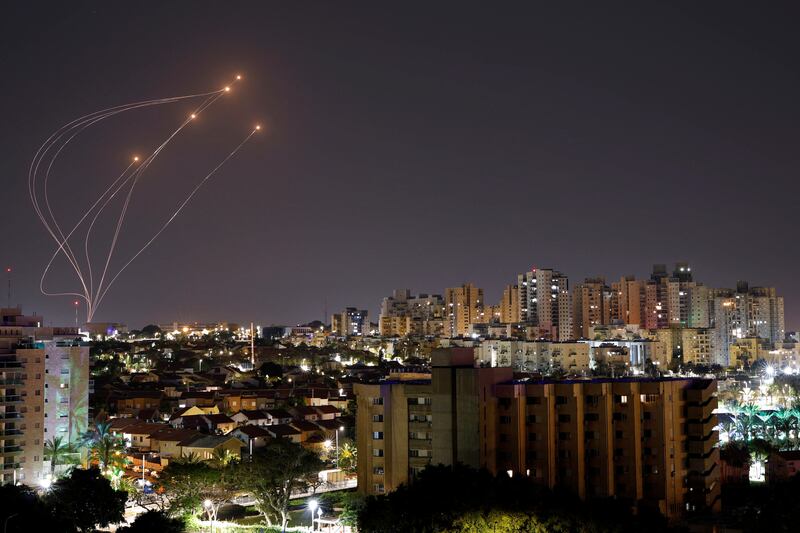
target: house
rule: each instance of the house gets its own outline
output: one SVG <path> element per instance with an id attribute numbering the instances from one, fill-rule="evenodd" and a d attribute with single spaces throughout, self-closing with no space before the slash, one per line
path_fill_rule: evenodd
<path id="1" fill-rule="evenodd" d="M 184 408 L 180 409 L 173 414 L 170 418 L 170 424 L 172 421 L 182 417 L 189 416 L 200 416 L 208 414 L 219 414 L 219 409 L 215 406 L 210 407 L 206 407 L 192 406 L 193 407 Z"/>
<path id="2" fill-rule="evenodd" d="M 140 410 L 134 417 L 142 421 L 152 422 L 156 421 L 161 420 L 161 411 L 157 408 L 146 408 Z"/>
<path id="3" fill-rule="evenodd" d="M 235 428 L 237 424 L 233 419 L 224 414 L 209 414 L 202 417 L 208 424 L 211 431 L 223 434 L 227 434 Z"/>
<path id="4" fill-rule="evenodd" d="M 301 432 L 300 441 L 303 444 L 314 436 L 322 436 L 323 432 L 317 424 L 306 420 L 293 420 L 290 425 Z"/>
<path id="5" fill-rule="evenodd" d="M 150 435 L 170 426 L 162 423 L 148 423 L 137 421 L 138 423 L 130 425 L 120 430 L 113 431 L 122 435 L 128 447 L 147 451 L 151 450 L 151 446 Z"/>
<path id="6" fill-rule="evenodd" d="M 325 419 L 314 422 L 322 431 L 326 439 L 336 439 L 336 432 L 339 431 L 339 437 L 342 438 L 345 427 L 344 423 L 340 419 L 330 420 L 323 420 Z"/>
<path id="7" fill-rule="evenodd" d="M 179 443 L 182 457 L 188 457 L 194 454 L 204 460 L 209 460 L 214 458 L 216 454 L 222 453 L 226 450 L 234 454 L 237 458 L 241 458 L 242 443 L 239 439 L 229 435 L 224 436 L 212 435 L 203 435 L 195 437 L 188 438 Z"/>
<path id="8" fill-rule="evenodd" d="M 272 438 L 284 438 L 298 444 L 300 443 L 301 436 L 301 432 L 290 425 L 286 424 L 271 424 L 273 425 L 264 426 L 264 428 Z"/>
<path id="9" fill-rule="evenodd" d="M 293 414 L 295 418 L 313 422 L 321 418 L 319 413 L 314 407 L 308 406 L 297 406 L 289 408 L 289 412 Z"/>
<path id="10" fill-rule="evenodd" d="M 240 440 L 244 444 L 246 449 L 249 451 L 263 447 L 271 438 L 270 433 L 263 427 L 252 425 L 244 425 L 233 430 L 230 434 Z"/>
<path id="11" fill-rule="evenodd" d="M 219 414 L 182 415 L 170 420 L 170 425 L 175 428 L 191 429 L 205 433 L 227 433 L 237 426 L 236 422 L 226 415 L 217 413 Z"/>
<path id="12" fill-rule="evenodd" d="M 115 403 L 117 413 L 121 415 L 136 415 L 140 410 L 144 409 L 159 408 L 163 395 L 162 391 L 148 390 L 141 391 L 122 391 L 116 394 L 116 398 L 112 398 L 110 402 Z"/>
<path id="13" fill-rule="evenodd" d="M 182 456 L 181 443 L 195 437 L 204 436 L 200 433 L 190 429 L 178 429 L 167 427 L 150 434 L 150 444 L 151 450 L 158 453 L 164 458 L 168 459 Z"/>
<path id="14" fill-rule="evenodd" d="M 267 409 L 262 411 L 266 414 L 269 421 L 269 425 L 280 424 L 287 424 L 291 422 L 293 418 L 291 414 L 287 411 L 283 409 Z"/>
<path id="15" fill-rule="evenodd" d="M 129 417 L 116 417 L 108 420 L 109 430 L 113 433 L 121 434 L 121 430 L 129 426 L 135 425 L 141 423 L 141 421 L 135 418 Z"/>
<path id="16" fill-rule="evenodd" d="M 179 400 L 179 408 L 192 407 L 192 406 L 203 407 L 216 407 L 216 396 L 214 391 L 192 391 L 190 392 L 183 392 Z"/>
<path id="17" fill-rule="evenodd" d="M 313 408 L 318 412 L 320 416 L 320 420 L 332 420 L 340 416 L 341 414 L 340 410 L 335 407 L 331 405 L 320 405 Z"/>
<path id="18" fill-rule="evenodd" d="M 241 410 L 230 417 L 239 425 L 267 425 L 271 422 L 266 413 L 260 410 Z"/>

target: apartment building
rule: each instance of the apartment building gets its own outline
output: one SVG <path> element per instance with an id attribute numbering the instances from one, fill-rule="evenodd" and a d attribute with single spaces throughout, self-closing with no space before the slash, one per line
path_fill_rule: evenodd
<path id="1" fill-rule="evenodd" d="M 33 486 L 48 477 L 50 470 L 44 459 L 44 443 L 54 437 L 61 437 L 68 442 L 77 442 L 88 426 L 89 362 L 89 346 L 79 341 L 77 328 L 42 327 L 42 316 L 25 316 L 19 308 L 0 309 L 0 442 L 0 466 L 4 483 L 22 482 Z"/>
<path id="2" fill-rule="evenodd" d="M 332 315 L 331 320 L 331 331 L 334 335 L 343 336 L 356 336 L 369 335 L 370 331 L 370 324 L 367 310 L 361 310 L 351 307 L 347 307 L 343 312 Z"/>
<path id="3" fill-rule="evenodd" d="M 483 290 L 469 283 L 455 288 L 447 288 L 444 295 L 445 313 L 445 333 L 451 337 L 455 337 L 467 335 L 470 324 L 488 322 L 484 314 L 485 304 Z"/>
<path id="4" fill-rule="evenodd" d="M 475 356 L 468 347 L 433 351 L 431 379 L 401 380 L 393 373 L 393 379 L 375 384 L 356 384 L 359 491 L 368 494 L 382 494 L 410 481 L 429 464 L 453 464 L 459 462 L 495 473 L 529 476 L 546 487 L 567 489 L 582 498 L 615 497 L 630 502 L 631 506 L 656 509 L 671 519 L 688 512 L 720 509 L 719 452 L 717 446 L 715 381 L 696 379 L 603 379 L 515 381 L 510 368 L 475 368 Z"/>
<path id="5" fill-rule="evenodd" d="M 498 406 L 497 434 L 498 450 L 495 471 L 511 471 L 516 474 L 530 476 L 547 487 L 567 489 L 582 498 L 611 496 L 630 502 L 632 506 L 652 508 L 671 518 L 688 511 L 720 508 L 719 451 L 717 447 L 715 381 L 691 379 L 593 379 L 577 381 L 518 382 L 501 384 L 495 387 Z"/>

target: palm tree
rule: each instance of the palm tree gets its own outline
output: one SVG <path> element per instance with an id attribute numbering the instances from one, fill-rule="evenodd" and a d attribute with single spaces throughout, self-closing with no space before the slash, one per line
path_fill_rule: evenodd
<path id="1" fill-rule="evenodd" d="M 124 438 L 111 432 L 111 424 L 99 422 L 95 424 L 94 428 L 86 433 L 83 439 L 91 454 L 91 458 L 96 460 L 99 464 L 101 471 L 105 472 L 111 466 L 125 463 L 123 456 L 125 449 L 125 443 Z"/>
<path id="2" fill-rule="evenodd" d="M 45 442 L 44 449 L 45 458 L 49 457 L 51 465 L 51 479 L 54 478 L 56 468 L 59 463 L 65 463 L 68 458 L 75 452 L 74 448 L 69 442 L 65 442 L 62 436 L 56 436 Z"/>
<path id="3" fill-rule="evenodd" d="M 782 408 L 774 412 L 775 426 L 777 430 L 783 433 L 785 442 L 788 442 L 796 413 L 793 409 Z"/>
<path id="4" fill-rule="evenodd" d="M 215 449 L 213 454 L 212 461 L 218 468 L 223 468 L 234 462 L 238 461 L 238 456 L 230 451 L 229 449 L 219 448 Z"/>
<path id="5" fill-rule="evenodd" d="M 737 424 L 741 437 L 746 441 L 750 441 L 753 435 L 753 430 L 759 411 L 758 406 L 752 403 L 736 406 L 736 416 Z"/>

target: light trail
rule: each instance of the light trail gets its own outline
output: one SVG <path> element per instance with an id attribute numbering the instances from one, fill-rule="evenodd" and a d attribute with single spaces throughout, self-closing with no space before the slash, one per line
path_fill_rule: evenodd
<path id="1" fill-rule="evenodd" d="M 242 79 L 238 74 L 232 83 L 216 91 L 134 102 L 120 105 L 93 112 L 73 120 L 59 128 L 48 137 L 35 153 L 28 171 L 28 183 L 29 195 L 35 212 L 47 232 L 57 245 L 40 278 L 40 289 L 43 294 L 51 296 L 69 296 L 82 299 L 87 305 L 87 321 L 91 321 L 110 288 L 128 266 L 134 262 L 168 227 L 191 200 L 202 186 L 244 146 L 261 127 L 257 125 L 220 163 L 204 176 L 151 238 L 114 274 L 109 272 L 136 185 L 149 167 L 176 136 L 190 123 L 224 95 L 229 93 L 233 84 Z M 57 220 L 48 193 L 49 179 L 57 160 L 73 139 L 96 124 L 122 113 L 148 107 L 168 104 L 198 98 L 205 98 L 145 159 L 135 158 L 98 197 L 66 234 Z M 95 271 L 92 266 L 91 239 L 92 231 L 100 216 L 125 187 L 129 187 L 120 210 L 99 280 L 95 287 Z M 45 289 L 46 278 L 59 254 L 63 254 L 77 278 L 83 292 L 51 292 Z M 70 244 L 70 240 L 91 215 L 91 220 L 85 230 L 83 248 L 83 259 L 79 261 Z M 86 273 L 81 262 L 85 261 Z"/>

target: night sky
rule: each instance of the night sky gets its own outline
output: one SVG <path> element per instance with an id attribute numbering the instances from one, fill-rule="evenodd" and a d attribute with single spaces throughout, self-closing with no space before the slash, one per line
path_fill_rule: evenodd
<path id="1" fill-rule="evenodd" d="M 89 112 L 131 101 L 220 89 L 239 72 L 246 78 L 170 145 L 137 186 L 116 265 L 145 241 L 191 188 L 261 120 L 268 131 L 254 139 L 204 187 L 160 239 L 118 279 L 95 319 L 123 321 L 133 327 L 176 320 L 290 324 L 318 319 L 345 306 L 367 307 L 376 321 L 380 298 L 398 286 L 435 294 L 469 280 L 484 288 L 488 302 L 498 300 L 503 287 L 532 265 L 561 269 L 574 284 L 588 276 L 648 275 L 653 263 L 691 262 L 696 279 L 712 286 L 733 286 L 738 279 L 775 287 L 786 297 L 787 330 L 800 327 L 800 285 L 797 281 L 800 113 L 800 39 L 797 4 L 716 2 L 667 4 L 593 2 L 545 5 L 449 2 L 159 2 L 16 2 L 5 3 L 0 29 L 2 108 L 0 174 L 3 228 L 0 232 L 0 263 L 13 266 L 14 302 L 45 315 L 48 323 L 72 324 L 72 299 L 40 296 L 38 278 L 54 247 L 33 212 L 26 189 L 28 165 L 41 142 L 62 124 Z M 186 102 L 118 117 L 79 138 L 53 170 L 51 195 L 58 219 L 74 223 L 136 153 L 151 151 L 192 109 Z M 53 289 L 77 288 L 62 261 L 48 286 Z M 95 241 L 97 262 L 109 233 L 101 228 Z"/>

